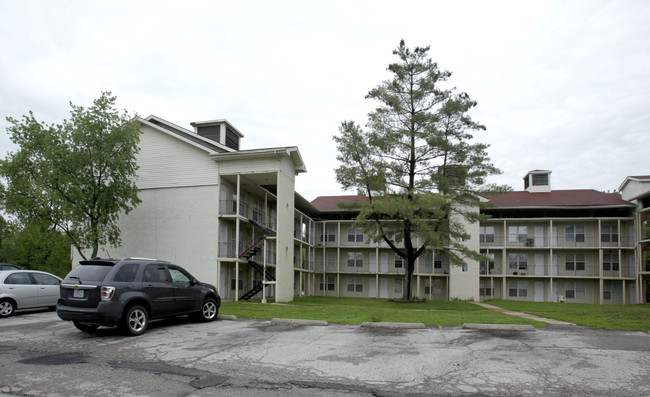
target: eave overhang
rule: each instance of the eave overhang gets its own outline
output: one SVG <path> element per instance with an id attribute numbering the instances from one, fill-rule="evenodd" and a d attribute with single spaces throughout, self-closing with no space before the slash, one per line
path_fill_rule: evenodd
<path id="1" fill-rule="evenodd" d="M 216 161 L 229 161 L 247 159 L 267 158 L 270 156 L 287 156 L 292 160 L 296 173 L 300 173 L 307 172 L 307 170 L 300 153 L 298 147 L 280 147 L 276 148 L 267 148 L 247 150 L 242 150 L 230 153 L 213 153 L 209 156 Z"/>

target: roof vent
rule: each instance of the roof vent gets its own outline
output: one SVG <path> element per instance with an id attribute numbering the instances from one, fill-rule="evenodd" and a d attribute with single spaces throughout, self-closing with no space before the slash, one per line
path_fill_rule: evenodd
<path id="1" fill-rule="evenodd" d="M 241 133 L 226 120 L 222 119 L 223 120 L 215 120 L 196 122 L 192 122 L 191 125 L 195 128 L 195 132 L 199 135 L 215 141 L 232 149 L 239 150 L 240 144 L 240 139 L 244 135 Z"/>
<path id="2" fill-rule="evenodd" d="M 550 175 L 552 171 L 544 170 L 534 170 L 528 172 L 523 179 L 524 179 L 524 190 L 528 192 L 534 193 L 539 192 L 551 192 Z"/>

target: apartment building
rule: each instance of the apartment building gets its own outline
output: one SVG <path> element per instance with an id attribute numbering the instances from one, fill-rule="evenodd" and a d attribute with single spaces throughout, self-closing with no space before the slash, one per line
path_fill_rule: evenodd
<path id="1" fill-rule="evenodd" d="M 135 210 L 120 218 L 122 245 L 116 248 L 104 247 L 102 255 L 152 257 L 178 263 L 203 280 L 217 285 L 224 300 L 272 299 L 280 302 L 291 301 L 294 296 L 314 296 L 396 298 L 402 296 L 404 285 L 404 262 L 387 245 L 373 243 L 354 225 L 355 211 L 340 209 L 337 203 L 367 200 L 362 196 L 322 196 L 310 202 L 294 191 L 295 176 L 307 170 L 297 146 L 240 150 L 240 140 L 245 136 L 226 120 L 212 120 L 192 123 L 193 131 L 154 116 L 138 119 L 142 130 L 137 181 L 142 202 Z M 643 259 L 650 243 L 644 233 L 650 210 L 650 177 L 629 177 L 620 188 L 624 196 L 588 190 L 551 190 L 551 171 L 534 170 L 524 177 L 524 190 L 483 198 L 489 205 L 484 211 L 492 217 L 482 224 L 465 225 L 472 237 L 466 243 L 491 259 L 486 262 L 467 261 L 463 266 L 450 266 L 444 252 L 428 251 L 417 260 L 413 284 L 413 296 L 430 299 L 504 299 L 598 303 L 636 303 L 644 301 L 650 272 Z"/>
<path id="2" fill-rule="evenodd" d="M 600 192 L 593 190 L 551 190 L 551 171 L 536 170 L 528 173 L 524 179 L 524 190 L 487 198 L 491 206 L 483 211 L 492 217 L 480 226 L 481 251 L 492 259 L 480 265 L 480 299 L 494 298 L 539 301 L 586 303 L 638 303 L 638 294 L 635 229 L 635 206 L 617 194 Z"/>

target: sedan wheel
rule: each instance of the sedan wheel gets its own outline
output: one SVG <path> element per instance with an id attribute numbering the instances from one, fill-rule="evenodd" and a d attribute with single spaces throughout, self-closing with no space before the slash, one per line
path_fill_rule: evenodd
<path id="1" fill-rule="evenodd" d="M 141 306 L 137 305 L 132 307 L 128 310 L 124 319 L 124 327 L 128 334 L 135 336 L 140 335 L 145 332 L 148 325 L 148 314 L 145 308 Z"/>
<path id="2" fill-rule="evenodd" d="M 205 322 L 212 321 L 217 318 L 218 313 L 218 309 L 217 302 L 212 298 L 207 298 L 203 303 L 201 308 L 200 319 Z"/>
<path id="3" fill-rule="evenodd" d="M 14 312 L 15 308 L 13 302 L 9 300 L 3 300 L 1 301 L 0 302 L 0 317 L 7 317 L 11 316 Z"/>

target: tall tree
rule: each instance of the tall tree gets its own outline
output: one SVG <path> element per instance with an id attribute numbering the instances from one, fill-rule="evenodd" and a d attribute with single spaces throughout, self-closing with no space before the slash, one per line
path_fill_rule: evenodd
<path id="1" fill-rule="evenodd" d="M 91 257 L 96 256 L 100 245 L 110 244 L 115 246 L 120 244 L 120 232 L 116 223 L 120 214 L 127 213 L 140 203 L 135 178 L 137 168 L 136 161 L 140 132 L 138 122 L 125 111 L 115 109 L 115 97 L 109 92 L 103 92 L 88 109 L 71 104 L 71 117 L 60 124 L 46 125 L 35 118 L 32 111 L 20 120 L 7 118 L 11 125 L 7 129 L 12 141 L 20 148 L 14 153 L 9 153 L 5 159 L 0 161 L 0 175 L 6 179 L 2 189 L 2 198 L 6 211 L 14 215 L 24 224 L 30 224 L 34 220 L 46 222 L 67 235 L 81 256 L 85 258 L 84 250 L 91 249 Z"/>
<path id="2" fill-rule="evenodd" d="M 32 223 L 18 228 L 8 241 L 11 245 L 10 257 L 3 261 L 15 264 L 27 269 L 33 269 L 47 271 L 60 276 L 64 276 L 70 271 L 70 250 L 71 246 L 70 239 L 65 235 L 51 226 L 51 225 L 40 223 Z"/>
<path id="3" fill-rule="evenodd" d="M 403 40 L 393 52 L 400 60 L 387 66 L 393 77 L 372 89 L 365 97 L 379 102 L 379 106 L 368 115 L 369 120 L 365 131 L 353 121 L 342 121 L 338 136 L 333 136 L 338 148 L 340 165 L 336 170 L 337 181 L 347 190 L 353 189 L 369 198 L 362 206 L 356 220 L 371 240 L 378 242 L 382 240 L 405 262 L 404 299 L 412 299 L 412 281 L 416 259 L 427 250 L 446 253 L 451 264 L 463 264 L 467 258 L 478 260 L 483 258 L 479 253 L 467 248 L 463 241 L 469 238 L 464 225 L 482 220 L 479 210 L 481 203 L 477 195 L 487 176 L 501 173 L 490 161 L 487 152 L 488 145 L 474 141 L 472 131 L 484 131 L 485 127 L 471 119 L 468 112 L 477 104 L 465 93 L 456 93 L 454 88 L 443 88 L 442 84 L 451 76 L 450 72 L 442 70 L 428 56 L 429 47 L 417 47 L 413 50 L 408 49 Z"/>

